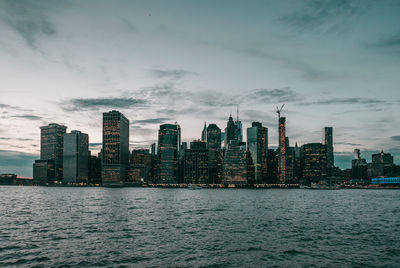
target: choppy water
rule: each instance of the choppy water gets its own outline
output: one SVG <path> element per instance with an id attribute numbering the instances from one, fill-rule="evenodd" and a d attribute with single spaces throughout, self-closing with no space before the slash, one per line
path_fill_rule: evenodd
<path id="1" fill-rule="evenodd" d="M 350 266 L 362 267 L 375 266 L 400 267 L 400 190 L 346 190 L 334 191 L 286 190 L 206 189 L 202 190 L 127 188 L 62 188 L 1 186 L 0 191 L 0 266 L 41 267 L 75 265 L 80 267 L 97 266 L 155 266 L 212 266 L 217 267 L 298 266 L 337 267 Z"/>

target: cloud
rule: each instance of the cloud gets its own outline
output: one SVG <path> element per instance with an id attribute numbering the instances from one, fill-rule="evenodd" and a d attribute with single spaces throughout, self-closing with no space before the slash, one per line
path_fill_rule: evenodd
<path id="1" fill-rule="evenodd" d="M 35 159 L 38 159 L 38 155 L 29 154 L 16 151 L 8 150 L 0 150 L 0 166 L 15 166 L 20 167 L 28 165 L 31 167 Z"/>
<path id="2" fill-rule="evenodd" d="M 49 2 L 45 1 L 17 1 L 10 0 L 6 1 L 2 1 L 1 6 L 4 11 L 3 15 L 1 16 L 1 20 L 17 33 L 25 40 L 26 44 L 32 48 L 37 48 L 37 43 L 40 38 L 55 36 L 57 32 L 55 27 L 46 14 L 49 9 Z"/>
<path id="3" fill-rule="evenodd" d="M 42 117 L 33 115 L 15 115 L 10 117 L 15 118 L 19 118 L 31 120 L 39 120 L 43 119 Z"/>
<path id="4" fill-rule="evenodd" d="M 167 121 L 172 120 L 169 118 L 154 118 L 150 119 L 136 120 L 132 123 L 135 124 L 135 123 L 138 124 L 144 125 L 147 124 L 162 124 Z"/>
<path id="5" fill-rule="evenodd" d="M 394 141 L 400 141 L 400 136 L 391 136 L 391 140 Z"/>
<path id="6" fill-rule="evenodd" d="M 145 105 L 146 101 L 142 99 L 130 98 L 75 98 L 63 103 L 62 102 L 62 106 L 65 111 L 82 110 L 97 110 L 100 108 L 122 108 L 141 107 Z"/>
<path id="7" fill-rule="evenodd" d="M 329 31 L 341 29 L 345 29 L 346 24 L 348 25 L 348 19 L 352 16 L 359 10 L 360 6 L 356 6 L 353 1 L 349 0 L 310 0 L 305 2 L 305 6 L 301 9 L 280 18 L 281 21 L 297 30 L 304 30 L 325 29 Z"/>
<path id="8" fill-rule="evenodd" d="M 150 72 L 153 77 L 158 78 L 167 78 L 175 80 L 178 80 L 184 78 L 185 76 L 192 75 L 198 75 L 197 73 L 185 70 L 179 69 L 151 69 Z"/>
<path id="9" fill-rule="evenodd" d="M 314 101 L 308 102 L 301 102 L 296 104 L 303 106 L 318 105 L 343 104 L 366 104 L 370 105 L 375 104 L 383 104 L 387 103 L 387 101 L 376 99 L 365 98 L 359 97 L 361 98 L 340 98 L 322 99 Z"/>
<path id="10" fill-rule="evenodd" d="M 289 87 L 282 87 L 284 88 L 270 89 L 257 89 L 248 95 L 248 99 L 253 99 L 257 101 L 258 102 L 263 102 L 267 101 L 274 102 L 290 102 L 297 101 L 303 99 L 303 97 L 296 93 Z"/>

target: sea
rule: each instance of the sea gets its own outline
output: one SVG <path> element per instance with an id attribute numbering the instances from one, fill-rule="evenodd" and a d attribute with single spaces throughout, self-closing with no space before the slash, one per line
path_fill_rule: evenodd
<path id="1" fill-rule="evenodd" d="M 400 190 L 347 189 L 343 190 L 272 189 L 203 189 L 199 190 L 160 188 L 44 187 L 0 186 L 0 267 L 7 267 L 400 267 Z"/>

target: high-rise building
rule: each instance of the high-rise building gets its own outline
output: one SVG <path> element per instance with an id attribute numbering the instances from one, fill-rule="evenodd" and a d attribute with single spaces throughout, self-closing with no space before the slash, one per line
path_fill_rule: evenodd
<path id="1" fill-rule="evenodd" d="M 393 156 L 389 153 L 385 153 L 382 149 L 380 153 L 372 154 L 372 163 L 368 163 L 368 177 L 371 178 L 375 178 L 382 177 L 386 176 L 390 174 L 394 163 L 393 160 Z"/>
<path id="2" fill-rule="evenodd" d="M 254 172 L 254 179 L 255 183 L 260 183 L 266 180 L 267 162 L 267 153 L 268 147 L 267 128 L 263 127 L 261 123 L 257 122 L 253 122 L 251 127 L 247 129 L 247 143 L 248 149 L 251 155 L 254 166 L 255 171 Z"/>
<path id="3" fill-rule="evenodd" d="M 102 163 L 102 183 L 106 186 L 119 186 L 123 184 L 125 180 L 126 171 L 129 164 L 129 121 L 123 114 L 114 110 L 109 112 L 103 113 L 103 140 Z"/>
<path id="4" fill-rule="evenodd" d="M 326 178 L 327 174 L 327 162 L 326 145 L 319 143 L 308 143 L 310 144 L 305 144 L 301 147 L 302 163 L 302 176 L 306 183 L 317 183 Z"/>
<path id="5" fill-rule="evenodd" d="M 41 141 L 40 160 L 54 160 L 54 167 L 55 171 L 54 174 L 54 178 L 50 181 L 63 181 L 63 144 L 64 140 L 63 137 L 66 132 L 67 127 L 66 126 L 53 123 L 49 124 L 49 125 L 41 127 Z"/>
<path id="6" fill-rule="evenodd" d="M 63 182 L 68 183 L 88 183 L 89 167 L 89 141 L 88 134 L 86 134 L 76 130 L 74 130 L 69 133 L 64 135 L 63 163 Z"/>
<path id="7" fill-rule="evenodd" d="M 324 127 L 323 130 L 323 140 L 322 144 L 326 145 L 327 155 L 327 165 L 328 169 L 332 169 L 334 166 L 334 157 L 333 138 L 333 128 L 331 127 Z"/>
<path id="8" fill-rule="evenodd" d="M 194 141 L 190 143 L 190 149 L 186 149 L 184 155 L 184 182 L 191 184 L 204 184 L 208 183 L 209 176 L 208 157 L 208 152 L 206 142 L 202 141 Z"/>
<path id="9" fill-rule="evenodd" d="M 201 136 L 201 140 L 206 142 L 207 140 L 207 126 L 205 121 L 204 124 L 204 125 Z"/>
<path id="10" fill-rule="evenodd" d="M 94 155 L 90 155 L 90 151 L 89 154 L 89 170 L 88 183 L 90 184 L 99 185 L 102 183 L 101 176 L 101 170 L 102 172 L 101 165 L 101 157 L 96 156 Z"/>
<path id="11" fill-rule="evenodd" d="M 56 160 L 53 159 L 49 160 L 35 160 L 34 164 L 33 165 L 33 180 L 35 184 L 39 184 L 41 185 L 45 184 L 49 182 L 53 182 L 55 177 L 55 161 Z"/>
<path id="12" fill-rule="evenodd" d="M 278 158 L 278 183 L 285 183 L 286 181 L 286 132 L 285 134 L 286 128 L 286 118 L 284 117 L 280 117 L 279 115 L 279 137 Z"/>
<path id="13" fill-rule="evenodd" d="M 245 145 L 240 145 L 240 142 L 237 140 L 231 140 L 226 150 L 223 163 L 223 174 L 222 183 L 227 184 L 233 184 L 242 185 L 247 184 L 247 169 L 246 150 Z"/>
<path id="14" fill-rule="evenodd" d="M 276 150 L 272 149 L 268 149 L 267 166 L 267 180 L 266 180 L 268 184 L 276 184 L 278 180 L 278 157 L 278 153 Z"/>
<path id="15" fill-rule="evenodd" d="M 178 154 L 180 149 L 181 137 L 181 130 L 179 124 L 164 124 L 160 126 L 158 137 L 158 150 L 157 154 L 158 158 L 158 166 L 157 183 L 170 184 L 177 183 L 178 167 Z"/>
<path id="16" fill-rule="evenodd" d="M 354 179 L 362 181 L 367 179 L 368 171 L 368 167 L 366 159 L 361 158 L 359 149 L 354 149 L 354 157 L 352 161 L 351 179 L 355 180 Z"/>
<path id="17" fill-rule="evenodd" d="M 132 155 L 130 169 L 135 171 L 140 170 L 139 172 L 140 176 L 141 179 L 139 180 L 136 178 L 131 178 L 131 181 L 141 181 L 141 180 L 142 178 L 144 182 L 154 181 L 153 164 L 154 158 L 148 149 L 134 149 L 136 150 L 132 150 Z"/>
<path id="18" fill-rule="evenodd" d="M 225 129 L 225 138 L 224 147 L 227 148 L 227 147 L 231 140 L 232 140 L 236 139 L 237 135 L 236 134 L 237 128 L 235 123 L 233 120 L 232 116 L 231 114 L 227 123 L 227 127 Z"/>
<path id="19" fill-rule="evenodd" d="M 215 184 L 216 183 L 220 183 L 222 175 L 222 169 L 221 146 L 221 131 L 219 127 L 215 124 L 210 124 L 207 128 L 207 147 L 208 151 L 209 171 L 209 183 Z"/>

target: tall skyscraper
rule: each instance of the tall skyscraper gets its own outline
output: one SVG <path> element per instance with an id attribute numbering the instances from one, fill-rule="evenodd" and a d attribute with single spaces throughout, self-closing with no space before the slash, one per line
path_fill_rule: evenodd
<path id="1" fill-rule="evenodd" d="M 63 181 L 67 183 L 88 183 L 89 163 L 89 141 L 88 134 L 86 134 L 76 130 L 74 130 L 69 133 L 64 135 L 63 163 L 63 167 L 64 171 Z"/>
<path id="2" fill-rule="evenodd" d="M 164 124 L 160 126 L 158 137 L 158 150 L 157 154 L 158 158 L 158 170 L 157 183 L 165 183 L 169 184 L 173 183 L 177 183 L 178 163 L 178 153 L 180 149 L 181 137 L 181 130 L 179 124 Z"/>
<path id="3" fill-rule="evenodd" d="M 41 141 L 40 160 L 54 160 L 54 178 L 49 178 L 49 181 L 63 181 L 63 147 L 64 141 L 63 137 L 66 132 L 67 127 L 66 126 L 53 123 L 49 124 L 49 125 L 41 127 Z"/>
<path id="4" fill-rule="evenodd" d="M 106 186 L 119 186 L 123 184 L 125 180 L 126 171 L 129 164 L 129 121 L 123 114 L 114 110 L 109 112 L 103 113 L 103 133 L 102 176 L 102 183 Z"/>
<path id="5" fill-rule="evenodd" d="M 204 125 L 201 136 L 201 140 L 206 142 L 207 140 L 207 129 L 206 122 L 204 122 Z"/>
<path id="6" fill-rule="evenodd" d="M 231 114 L 227 123 L 227 127 L 225 129 L 225 142 L 224 147 L 227 148 L 227 147 L 231 140 L 232 140 L 236 139 L 237 135 L 236 134 L 237 128 L 235 123 L 233 120 L 232 116 Z"/>
<path id="7" fill-rule="evenodd" d="M 244 145 L 240 145 L 240 142 L 236 140 L 231 140 L 226 150 L 223 163 L 223 176 L 222 183 L 227 184 L 237 184 L 242 185 L 247 184 L 247 168 L 246 149 Z"/>
<path id="8" fill-rule="evenodd" d="M 208 175 L 209 171 L 208 164 L 209 163 L 208 158 L 208 152 L 206 142 L 202 141 L 194 141 L 190 143 L 190 149 L 185 149 L 184 158 L 184 182 L 192 184 L 204 184 L 208 183 L 209 176 Z"/>
<path id="9" fill-rule="evenodd" d="M 209 157 L 208 155 L 209 167 L 209 183 L 220 183 L 222 175 L 222 170 L 221 147 L 221 129 L 215 124 L 210 124 L 207 128 L 207 146 Z"/>
<path id="10" fill-rule="evenodd" d="M 328 169 L 330 169 L 334 167 L 334 158 L 333 139 L 333 128 L 331 127 L 324 127 L 323 132 L 323 144 L 326 145 L 327 155 L 327 165 Z"/>
<path id="11" fill-rule="evenodd" d="M 310 143 L 308 144 L 304 144 L 301 148 L 302 162 L 301 167 L 302 165 L 302 175 L 305 182 L 310 183 L 316 183 L 326 178 L 327 174 L 327 161 L 326 146 L 320 143 Z"/>
<path id="12" fill-rule="evenodd" d="M 280 117 L 280 113 L 279 116 L 279 137 L 278 158 L 278 183 L 285 183 L 286 177 L 286 136 L 285 132 L 286 128 L 285 122 L 286 124 L 286 118 L 284 117 Z"/>
<path id="13" fill-rule="evenodd" d="M 263 127 L 261 123 L 257 122 L 253 122 L 251 127 L 247 129 L 247 142 L 248 150 L 250 154 L 253 161 L 255 171 L 254 172 L 254 179 L 255 183 L 260 183 L 266 180 L 267 162 L 267 153 L 268 147 L 267 128 Z"/>

